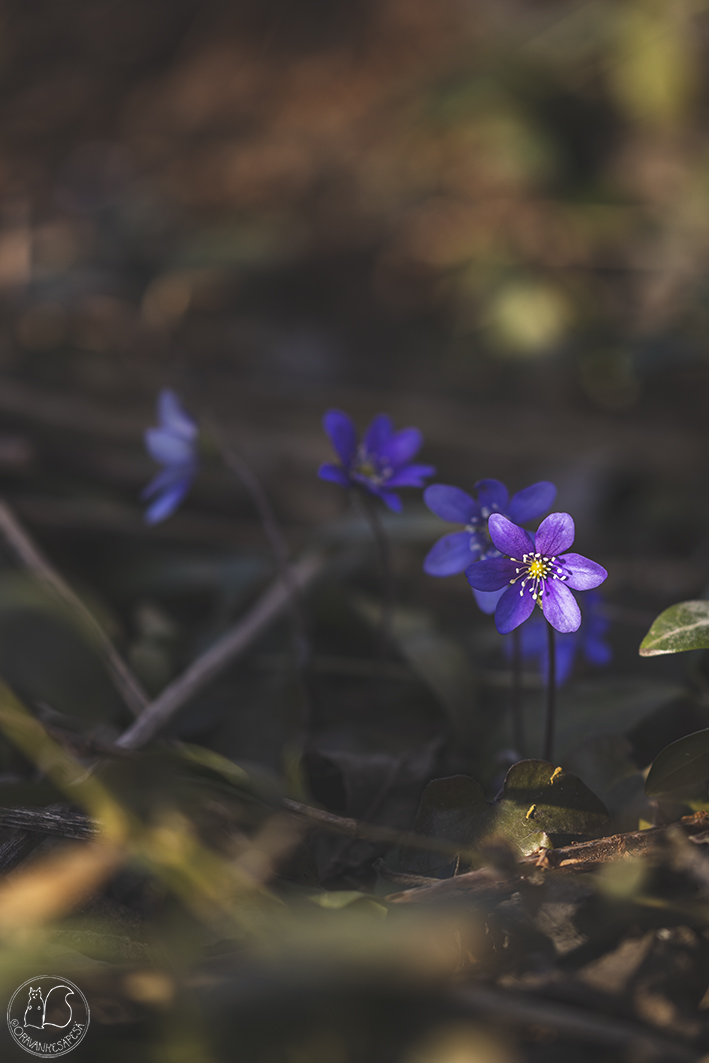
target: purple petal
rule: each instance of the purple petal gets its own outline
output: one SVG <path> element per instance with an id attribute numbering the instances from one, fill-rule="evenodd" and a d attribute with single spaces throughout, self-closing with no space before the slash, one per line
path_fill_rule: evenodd
<path id="1" fill-rule="evenodd" d="M 509 497 L 507 488 L 499 481 L 492 479 L 487 479 L 476 482 L 475 486 L 479 505 L 482 512 L 486 509 L 491 512 L 495 511 L 504 512 Z"/>
<path id="2" fill-rule="evenodd" d="M 189 485 L 196 472 L 196 465 L 188 462 L 180 466 L 169 466 L 161 470 L 143 489 L 140 495 L 141 499 L 149 499 L 164 490 L 176 484 L 184 482 Z"/>
<path id="3" fill-rule="evenodd" d="M 367 453 L 379 455 L 382 451 L 385 445 L 389 443 L 394 433 L 393 425 L 390 417 L 385 414 L 381 414 L 374 418 L 365 435 L 364 442 Z"/>
<path id="4" fill-rule="evenodd" d="M 603 583 L 607 577 L 608 573 L 601 565 L 576 553 L 567 553 L 556 559 L 560 562 L 559 567 L 563 568 L 563 574 L 567 576 L 565 582 L 567 586 L 580 591 L 593 589 Z"/>
<path id="5" fill-rule="evenodd" d="M 581 623 L 581 612 L 574 596 L 565 584 L 557 580 L 546 580 L 545 590 L 542 596 L 542 604 L 544 616 L 557 631 L 564 632 L 572 632 L 577 631 Z"/>
<path id="6" fill-rule="evenodd" d="M 321 465 L 318 471 L 318 477 L 324 480 L 336 483 L 343 487 L 350 487 L 351 483 L 349 478 L 345 472 L 341 467 L 331 463 L 326 463 Z"/>
<path id="7" fill-rule="evenodd" d="M 496 591 L 501 589 L 515 577 L 517 566 L 507 558 L 493 558 L 471 563 L 464 572 L 471 587 L 483 591 Z"/>
<path id="8" fill-rule="evenodd" d="M 546 626 L 542 613 L 537 611 L 520 633 L 522 653 L 523 658 L 539 658 L 546 650 L 547 643 Z M 510 652 L 513 647 L 509 646 Z"/>
<path id="9" fill-rule="evenodd" d="M 461 489 L 454 486 L 439 484 L 434 484 L 427 487 L 423 495 L 424 502 L 435 515 L 446 521 L 468 524 L 480 513 L 478 504 L 471 496 Z"/>
<path id="10" fill-rule="evenodd" d="M 337 409 L 329 409 L 323 417 L 323 427 L 330 439 L 333 447 L 345 467 L 349 467 L 354 457 L 357 445 L 357 436 L 355 427 L 350 417 L 345 413 Z"/>
<path id="11" fill-rule="evenodd" d="M 519 560 L 526 553 L 534 553 L 535 549 L 534 540 L 527 531 L 519 527 L 500 514 L 494 512 L 490 517 L 488 525 L 490 536 L 496 548 L 502 553 Z"/>
<path id="12" fill-rule="evenodd" d="M 573 543 L 575 535 L 575 528 L 573 518 L 567 513 L 556 512 L 549 515 L 540 525 L 535 536 L 536 550 L 545 557 L 556 556 L 568 549 Z"/>
<path id="13" fill-rule="evenodd" d="M 451 533 L 442 537 L 432 546 L 423 563 L 423 569 L 429 575 L 441 577 L 463 572 L 475 556 L 471 548 L 471 533 L 463 531 Z"/>
<path id="14" fill-rule="evenodd" d="M 401 512 L 403 508 L 403 504 L 401 498 L 396 492 L 383 489 L 374 489 L 370 487 L 369 490 L 380 497 L 390 510 L 397 513 Z"/>
<path id="15" fill-rule="evenodd" d="M 145 431 L 144 436 L 146 448 L 153 459 L 159 463 L 165 465 L 181 464 L 190 461 L 194 454 L 194 445 L 192 440 L 188 440 L 165 428 L 150 428 Z"/>
<path id="16" fill-rule="evenodd" d="M 495 611 L 497 604 L 507 588 L 502 588 L 493 592 L 486 592 L 473 588 L 473 593 L 476 603 L 482 612 L 487 615 L 492 615 Z"/>
<path id="17" fill-rule="evenodd" d="M 190 480 L 183 478 L 160 492 L 144 514 L 145 521 L 150 525 L 157 524 L 173 514 L 185 496 L 190 486 Z"/>
<path id="18" fill-rule="evenodd" d="M 495 611 L 495 624 L 498 631 L 502 634 L 507 634 L 527 620 L 535 606 L 530 592 L 524 592 L 521 596 L 517 586 L 509 586 L 501 596 Z M 483 564 L 487 562 L 479 562 Z"/>
<path id="19" fill-rule="evenodd" d="M 555 485 L 547 481 L 541 481 L 516 493 L 506 507 L 506 514 L 514 523 L 523 524 L 540 516 L 553 504 L 557 491 Z"/>
<path id="20" fill-rule="evenodd" d="M 176 394 L 171 389 L 163 389 L 159 394 L 157 404 L 159 422 L 161 427 L 187 440 L 195 440 L 199 431 L 196 424 L 183 408 Z"/>
<path id="21" fill-rule="evenodd" d="M 417 428 L 406 428 L 393 435 L 379 450 L 381 457 L 387 460 L 392 467 L 396 468 L 411 461 L 418 452 L 423 444 L 423 435 Z"/>
<path id="22" fill-rule="evenodd" d="M 436 471 L 435 467 L 430 465 L 416 464 L 410 464 L 404 466 L 395 472 L 387 481 L 387 486 L 395 487 L 402 487 L 406 486 L 415 487 L 424 487 L 425 478 L 432 476 Z"/>

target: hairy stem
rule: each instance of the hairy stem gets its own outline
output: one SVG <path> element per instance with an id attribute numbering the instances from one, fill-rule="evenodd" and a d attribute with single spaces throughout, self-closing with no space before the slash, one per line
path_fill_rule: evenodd
<path id="1" fill-rule="evenodd" d="M 392 641 L 392 630 L 395 599 L 392 559 L 390 542 L 373 499 L 370 495 L 363 491 L 359 495 L 366 518 L 371 528 L 378 549 L 381 573 L 382 587 L 382 608 L 378 644 L 378 650 L 379 656 L 384 656 Z"/>
<path id="2" fill-rule="evenodd" d="M 555 630 L 547 621 L 548 653 L 548 665 L 546 697 L 546 709 L 543 756 L 544 759 L 551 762 L 553 757 L 556 708 L 556 653 Z"/>
<path id="3" fill-rule="evenodd" d="M 304 734 L 308 732 L 313 721 L 314 705 L 313 678 L 311 669 L 312 651 L 307 622 L 300 589 L 289 563 L 289 550 L 269 498 L 260 481 L 246 461 L 226 443 L 220 429 L 210 416 L 209 427 L 216 441 L 225 465 L 242 484 L 250 496 L 260 517 L 263 528 L 272 550 L 279 574 L 287 591 L 293 624 L 293 642 L 296 670 L 302 691 L 303 701 L 302 725 Z"/>
<path id="4" fill-rule="evenodd" d="M 522 706 L 522 663 L 521 630 L 518 626 L 512 633 L 512 678 L 511 703 L 513 738 L 514 747 L 520 758 L 525 759 L 526 747 Z"/>

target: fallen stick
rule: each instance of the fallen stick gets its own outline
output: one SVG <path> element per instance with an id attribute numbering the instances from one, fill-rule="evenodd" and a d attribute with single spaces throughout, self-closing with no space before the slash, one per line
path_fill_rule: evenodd
<path id="1" fill-rule="evenodd" d="M 84 630 L 103 657 L 110 677 L 128 707 L 135 717 L 144 711 L 149 702 L 149 698 L 95 617 L 38 548 L 8 505 L 0 500 L 0 533 L 17 560 L 40 580 L 56 597 L 74 613 Z"/>
<path id="2" fill-rule="evenodd" d="M 198 658 L 151 703 L 147 706 L 141 715 L 117 740 L 116 745 L 124 749 L 138 749 L 154 737 L 192 697 L 242 654 L 291 602 L 291 589 L 279 578 L 271 584 L 244 617 Z M 321 572 L 326 562 L 326 555 L 313 552 L 292 565 L 290 570 L 296 587 L 301 591 Z"/>
<path id="3" fill-rule="evenodd" d="M 85 815 L 60 809 L 40 808 L 0 808 L 0 829 L 17 828 L 22 831 L 39 832 L 43 834 L 82 840 L 96 836 L 100 828 Z"/>
<path id="4" fill-rule="evenodd" d="M 669 839 L 674 832 L 681 828 L 688 837 L 704 834 L 709 828 L 709 813 L 703 811 L 685 817 L 673 824 L 609 836 L 554 849 L 542 849 L 519 860 L 517 864 L 517 874 L 506 877 L 507 884 L 513 889 L 525 875 L 538 870 L 572 873 L 584 873 L 596 870 L 605 864 L 622 859 L 649 855 L 664 839 Z M 387 899 L 396 903 L 441 903 L 457 900 L 488 890 L 491 885 L 490 877 L 482 873 L 491 869 L 481 868 L 450 878 L 440 880 L 433 884 L 412 888 L 390 895 Z"/>
<path id="5" fill-rule="evenodd" d="M 667 838 L 680 827 L 688 837 L 700 835 L 709 830 L 709 813 L 702 811 L 668 825 L 577 843 L 556 849 L 542 850 L 520 859 L 516 869 L 523 875 L 533 870 L 562 870 L 579 873 L 593 870 L 602 864 L 629 856 L 648 855 L 663 838 Z M 285 797 L 282 802 L 283 809 L 308 821 L 314 829 L 321 829 L 372 843 L 421 849 L 451 856 L 462 852 L 456 843 L 340 816 Z M 92 837 L 101 827 L 82 813 L 71 812 L 58 809 L 0 808 L 0 828 L 18 828 L 22 830 L 79 839 Z M 396 901 L 445 899 L 447 894 L 478 892 L 479 888 L 489 888 L 502 880 L 498 872 L 487 866 L 446 879 L 436 880 L 387 898 Z M 514 875 L 505 881 L 514 883 Z"/>
<path id="6" fill-rule="evenodd" d="M 7 873 L 23 862 L 25 858 L 44 841 L 44 834 L 21 830 L 15 830 L 9 839 L 0 845 L 0 873 Z"/>

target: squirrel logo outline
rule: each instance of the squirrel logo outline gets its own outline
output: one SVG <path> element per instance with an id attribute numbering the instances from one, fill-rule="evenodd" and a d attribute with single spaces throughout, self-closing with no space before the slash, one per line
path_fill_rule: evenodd
<path id="1" fill-rule="evenodd" d="M 47 993 L 45 998 L 42 997 L 41 987 L 29 987 L 28 1000 L 24 1015 L 23 1026 L 41 1029 L 52 1027 L 59 1029 L 64 1029 L 71 1023 L 73 1016 L 73 1010 L 67 998 L 74 993 L 73 989 L 66 985 L 58 985 L 51 988 Z M 65 1023 L 61 1024 L 46 1021 L 47 1008 L 49 1004 L 52 993 L 62 989 L 67 991 L 64 998 L 64 1005 L 69 1009 L 69 1017 Z"/>

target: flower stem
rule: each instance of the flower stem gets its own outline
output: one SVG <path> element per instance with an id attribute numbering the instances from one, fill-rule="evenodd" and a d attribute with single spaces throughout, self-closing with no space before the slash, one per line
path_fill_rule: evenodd
<path id="1" fill-rule="evenodd" d="M 526 742 L 525 743 L 524 722 L 522 708 L 522 665 L 521 632 L 519 627 L 512 632 L 513 642 L 511 704 L 513 736 L 514 747 L 520 758 L 524 759 Z"/>
<path id="2" fill-rule="evenodd" d="M 554 628 L 547 621 L 548 653 L 547 692 L 543 760 L 552 761 L 554 749 L 554 739 L 556 708 L 556 655 L 555 632 Z"/>
<path id="3" fill-rule="evenodd" d="M 391 643 L 391 637 L 395 598 L 393 572 L 390 541 L 387 535 L 373 499 L 366 492 L 358 492 L 366 518 L 369 523 L 377 545 L 380 563 L 382 584 L 382 608 L 378 644 L 378 656 L 384 656 Z"/>
<path id="4" fill-rule="evenodd" d="M 293 641 L 296 669 L 304 695 L 303 730 L 307 733 L 312 722 L 314 698 L 311 664 L 312 652 L 301 595 L 290 564 L 288 547 L 274 512 L 269 498 L 260 481 L 246 461 L 226 443 L 214 419 L 210 417 L 209 426 L 219 448 L 224 464 L 242 484 L 250 496 L 260 517 L 263 528 L 271 547 L 279 574 L 288 593 L 293 623 Z"/>

